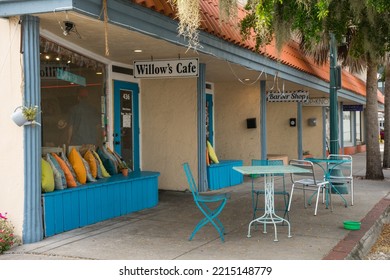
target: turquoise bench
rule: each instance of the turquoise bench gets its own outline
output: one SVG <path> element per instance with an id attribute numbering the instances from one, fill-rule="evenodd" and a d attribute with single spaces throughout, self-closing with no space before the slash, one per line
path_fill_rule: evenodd
<path id="1" fill-rule="evenodd" d="M 70 188 L 42 194 L 44 225 L 44 233 L 46 237 L 116 217 L 156 206 L 158 203 L 158 179 L 160 172 L 142 171 L 140 172 L 132 172 L 126 177 L 121 174 L 116 175 L 83 185 L 76 188 Z"/>
<path id="2" fill-rule="evenodd" d="M 243 160 L 220 160 L 220 162 L 216 164 L 212 164 L 207 167 L 207 177 L 210 190 L 216 190 L 236 185 L 243 183 L 243 175 L 233 169 L 234 166 L 243 166 Z"/>

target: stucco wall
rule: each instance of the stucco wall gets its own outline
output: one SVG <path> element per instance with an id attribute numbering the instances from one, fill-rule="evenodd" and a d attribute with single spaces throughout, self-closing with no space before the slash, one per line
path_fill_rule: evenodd
<path id="1" fill-rule="evenodd" d="M 235 81 L 231 83 L 216 83 L 214 94 L 214 111 L 215 149 L 219 159 L 240 159 L 244 160 L 244 164 L 250 164 L 251 158 L 260 158 L 260 122 L 259 118 L 260 94 L 260 90 L 258 85 L 250 86 L 244 86 Z M 246 118 L 256 118 L 257 128 L 251 129 L 247 129 Z"/>
<path id="2" fill-rule="evenodd" d="M 189 163 L 196 181 L 197 175 L 197 88 L 196 79 L 188 78 L 183 79 L 166 79 L 142 80 L 140 87 L 141 117 L 141 140 L 142 160 L 141 164 L 143 170 L 153 170 L 161 172 L 159 179 L 159 188 L 167 190 L 183 190 L 188 189 L 188 185 L 184 173 L 182 166 L 183 161 Z"/>
<path id="3" fill-rule="evenodd" d="M 0 131 L 2 131 L 0 139 L 0 175 L 1 179 L 0 190 L 0 213 L 7 212 L 9 219 L 15 227 L 15 234 L 21 237 L 22 233 L 23 217 L 24 185 L 24 170 L 23 147 L 23 127 L 19 127 L 11 120 L 10 116 L 16 107 L 22 105 L 22 101 L 23 87 L 21 74 L 22 64 L 22 58 L 19 52 L 20 48 L 20 26 L 17 18 L 5 19 L 0 19 L 0 32 L 1 36 L 0 45 L 0 82 L 1 86 L 0 95 L 0 102 L 1 106 L 0 113 Z"/>
<path id="4" fill-rule="evenodd" d="M 220 159 L 242 159 L 245 164 L 250 164 L 252 158 L 261 158 L 260 121 L 260 90 L 258 85 L 249 86 L 245 86 L 236 82 L 230 83 L 216 83 L 214 97 L 215 137 L 215 147 L 217 155 Z M 290 127 L 289 122 L 289 118 L 297 118 L 297 103 L 293 102 L 289 103 L 278 102 L 278 103 L 267 102 L 267 150 L 268 154 L 278 154 L 287 155 L 289 159 L 298 158 L 298 127 Z M 308 150 L 316 156 L 322 156 L 322 111 L 321 107 L 303 107 L 302 111 L 303 123 L 303 151 Z M 253 129 L 247 129 L 246 124 L 246 118 L 256 118 L 257 128 Z M 307 119 L 313 117 L 317 118 L 317 126 L 314 127 L 308 126 Z"/>

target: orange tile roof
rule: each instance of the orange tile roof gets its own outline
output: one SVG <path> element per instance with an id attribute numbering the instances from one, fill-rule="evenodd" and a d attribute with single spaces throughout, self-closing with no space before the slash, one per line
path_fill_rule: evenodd
<path id="1" fill-rule="evenodd" d="M 200 5 L 202 12 L 202 16 L 201 29 L 228 42 L 235 44 L 252 51 L 257 52 L 268 58 L 282 63 L 291 67 L 319 78 L 329 83 L 330 72 L 329 64 L 317 65 L 312 58 L 306 56 L 300 51 L 297 43 L 293 41 L 285 45 L 279 54 L 273 42 L 257 51 L 254 40 L 243 40 L 238 27 L 238 19 L 235 23 L 233 18 L 226 21 L 220 20 L 219 15 L 218 0 L 200 0 Z M 359 95 L 366 96 L 366 91 L 365 82 L 361 80 L 347 71 L 342 70 L 342 87 Z M 166 0 L 133 0 L 135 3 L 156 11 L 172 18 L 176 19 L 175 11 Z M 244 9 L 238 9 L 238 14 L 237 18 L 240 19 L 246 15 Z M 384 104 L 384 97 L 378 90 L 378 101 Z"/>

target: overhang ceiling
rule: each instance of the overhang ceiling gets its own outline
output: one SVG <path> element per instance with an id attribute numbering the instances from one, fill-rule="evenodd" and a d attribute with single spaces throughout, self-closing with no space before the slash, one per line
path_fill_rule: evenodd
<path id="1" fill-rule="evenodd" d="M 74 12 L 52 12 L 54 13 L 36 14 L 40 19 L 40 26 L 43 34 L 52 34 L 80 47 L 107 59 L 111 61 L 123 64 L 132 65 L 134 60 L 169 59 L 173 59 L 189 57 L 198 57 L 201 63 L 206 63 L 206 80 L 213 83 L 237 81 L 246 84 L 258 83 L 259 80 L 267 79 L 267 89 L 272 88 L 277 89 L 274 76 L 249 69 L 236 64 L 233 64 L 210 55 L 202 54 L 201 49 L 197 52 L 178 45 L 118 26 L 111 24 L 107 24 L 107 34 L 109 55 L 106 57 L 105 25 L 103 21 L 99 19 L 93 18 Z M 277 81 L 280 89 L 291 90 L 302 89 L 302 86 L 278 79 Z M 65 26 L 63 21 L 70 21 L 74 24 L 78 34 L 72 31 L 66 37 L 63 33 Z M 325 94 L 304 88 L 306 90 L 310 90 L 310 95 L 313 97 Z M 142 53 L 135 53 L 134 50 L 142 49 Z M 249 81 L 244 81 L 244 79 L 249 79 Z"/>

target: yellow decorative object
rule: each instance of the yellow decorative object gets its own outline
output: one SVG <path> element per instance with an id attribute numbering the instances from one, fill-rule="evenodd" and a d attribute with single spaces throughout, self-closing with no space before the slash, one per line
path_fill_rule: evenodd
<path id="1" fill-rule="evenodd" d="M 217 163 L 219 163 L 219 161 L 215 152 L 214 149 L 209 141 L 207 141 L 207 148 L 209 155 L 210 158 L 212 162 Z"/>
<path id="2" fill-rule="evenodd" d="M 87 175 L 85 167 L 81 156 L 78 151 L 74 148 L 73 147 L 71 151 L 69 154 L 68 158 L 76 174 L 78 180 L 81 184 L 85 184 L 87 179 Z"/>
<path id="3" fill-rule="evenodd" d="M 84 158 L 87 162 L 89 166 L 91 173 L 94 179 L 95 178 L 97 177 L 97 167 L 96 160 L 93 154 L 92 154 L 91 150 L 87 150 L 85 154 L 84 153 Z"/>
<path id="4" fill-rule="evenodd" d="M 53 171 L 49 163 L 50 162 L 48 162 L 42 158 L 41 161 L 42 169 L 41 184 L 42 192 L 50 192 L 54 191 L 55 187 L 55 184 Z"/>

